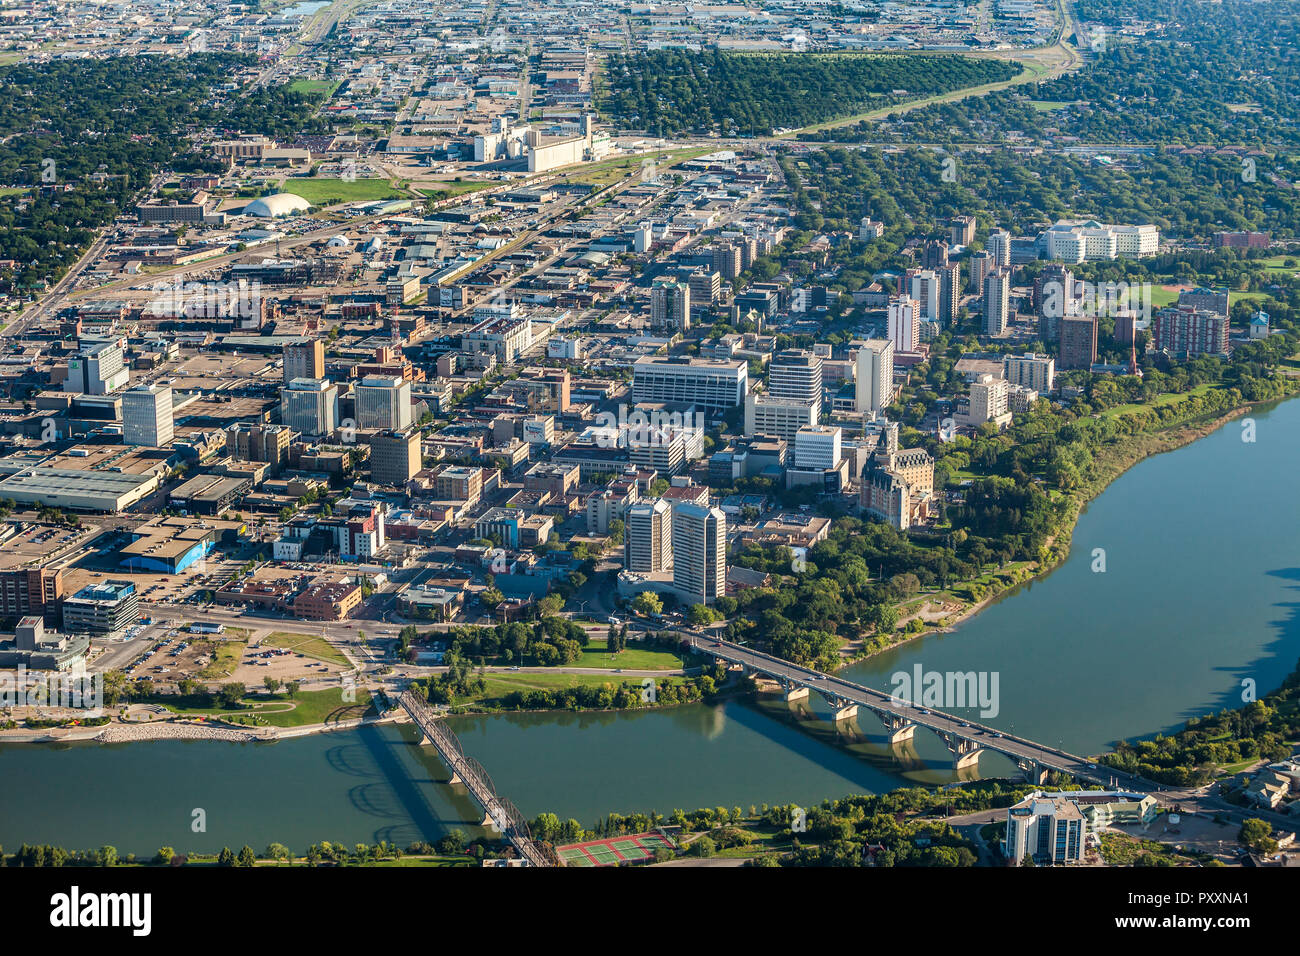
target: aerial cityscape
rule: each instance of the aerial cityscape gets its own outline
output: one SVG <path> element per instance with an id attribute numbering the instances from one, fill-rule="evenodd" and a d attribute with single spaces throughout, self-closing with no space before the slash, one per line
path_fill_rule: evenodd
<path id="1" fill-rule="evenodd" d="M 683 4 L 441 0 L 16 0 L 0 6 L 0 867 L 880 868 L 1263 869 L 1300 865 L 1300 567 L 1300 400 L 1300 9 L 1285 0 L 750 0 Z M 1214 926 L 1250 926 L 1244 910 L 1213 907 Z"/>

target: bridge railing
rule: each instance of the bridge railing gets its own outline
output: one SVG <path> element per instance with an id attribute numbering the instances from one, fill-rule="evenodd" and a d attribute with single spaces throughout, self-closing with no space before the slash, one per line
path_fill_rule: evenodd
<path id="1" fill-rule="evenodd" d="M 537 866 L 555 866 L 559 863 L 553 852 L 533 838 L 526 819 L 513 802 L 498 792 L 489 774 L 478 761 L 466 754 L 458 738 L 420 695 L 407 690 L 398 697 L 399 703 L 404 707 L 434 744 L 451 768 L 466 784 L 494 824 L 530 864 Z"/>

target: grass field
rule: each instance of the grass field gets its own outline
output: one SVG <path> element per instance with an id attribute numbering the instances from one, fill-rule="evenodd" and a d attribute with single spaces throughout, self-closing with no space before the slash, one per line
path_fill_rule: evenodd
<path id="1" fill-rule="evenodd" d="M 324 93 L 327 100 L 339 85 L 336 81 L 318 80 L 312 80 L 301 78 L 293 81 L 289 84 L 290 91 L 310 95 Z"/>
<path id="2" fill-rule="evenodd" d="M 630 157 L 621 157 L 590 164 L 574 170 L 568 181 L 575 183 L 583 183 L 602 188 L 623 179 L 630 173 L 638 172 L 647 161 L 664 167 L 705 155 L 714 151 L 706 146 L 672 151 L 661 151 Z"/>
<path id="3" fill-rule="evenodd" d="M 614 674 L 546 674 L 522 673 L 485 673 L 486 688 L 484 692 L 457 699 L 456 704 L 477 703 L 492 703 L 516 691 L 541 690 L 576 687 L 601 687 L 609 683 L 616 687 L 623 683 L 639 686 L 640 678 Z M 675 676 L 656 679 L 663 683 L 681 683 L 683 678 Z"/>
<path id="4" fill-rule="evenodd" d="M 285 181 L 282 191 L 297 195 L 317 206 L 345 202 L 369 201 L 396 198 L 408 198 L 405 193 L 393 187 L 388 180 L 376 178 L 360 178 L 351 181 L 334 178 L 311 177 L 307 178 L 290 178 Z"/>
<path id="5" fill-rule="evenodd" d="M 154 700 L 180 716 L 226 719 L 255 715 L 264 723 L 275 727 L 288 728 L 360 718 L 372 711 L 371 694 L 363 689 L 356 689 L 355 702 L 344 702 L 339 688 L 315 691 L 301 691 L 292 699 L 283 693 L 273 696 L 263 695 L 250 695 L 242 700 L 243 708 L 230 710 L 205 706 L 178 705 L 160 697 Z"/>
<path id="6" fill-rule="evenodd" d="M 1212 390 L 1221 387 L 1214 383 L 1204 383 L 1194 387 L 1185 393 L 1167 393 L 1159 395 L 1151 402 L 1142 404 L 1132 403 L 1115 406 L 1101 413 L 1101 417 L 1114 417 L 1118 415 L 1151 407 L 1161 407 L 1180 404 L 1192 395 L 1202 395 Z"/>
<path id="7" fill-rule="evenodd" d="M 617 655 L 608 655 L 606 638 L 593 639 L 583 651 L 582 657 L 572 666 L 598 668 L 621 668 L 631 670 L 670 670 L 684 667 L 685 663 L 681 655 L 674 651 L 655 649 L 642 649 L 633 644 Z"/>
<path id="8" fill-rule="evenodd" d="M 447 182 L 438 188 L 421 187 L 418 191 L 429 199 L 440 200 L 468 194 L 486 189 L 499 184 L 488 181 L 463 180 L 458 182 L 454 181 Z"/>
<path id="9" fill-rule="evenodd" d="M 352 666 L 342 652 L 318 635 L 290 632 L 274 632 L 261 640 L 262 646 L 286 649 L 314 658 L 347 667 Z"/>

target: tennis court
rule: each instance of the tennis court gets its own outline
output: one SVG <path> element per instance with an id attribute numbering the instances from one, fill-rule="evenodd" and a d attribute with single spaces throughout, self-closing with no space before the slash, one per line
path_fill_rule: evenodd
<path id="1" fill-rule="evenodd" d="M 567 866 L 610 866 L 625 862 L 640 862 L 653 856 L 654 851 L 661 848 L 674 849 L 675 845 L 669 837 L 659 831 L 637 834 L 557 847 L 558 858 Z"/>

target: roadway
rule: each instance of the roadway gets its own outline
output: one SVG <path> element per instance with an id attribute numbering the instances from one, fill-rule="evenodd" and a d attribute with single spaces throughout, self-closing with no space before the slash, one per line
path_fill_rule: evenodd
<path id="1" fill-rule="evenodd" d="M 919 707 L 887 693 L 792 663 L 740 645 L 679 631 L 679 635 L 700 653 L 743 666 L 745 670 L 773 678 L 788 688 L 808 688 L 825 696 L 839 708 L 853 703 L 881 715 L 892 715 L 897 728 L 909 724 L 925 727 L 942 736 L 951 748 L 954 742 L 964 742 L 966 757 L 979 750 L 988 750 L 1002 754 L 1019 763 L 1035 765 L 1106 785 L 1155 791 L 1157 784 L 1112 768 L 1097 765 L 1089 759 L 930 708 Z"/>

